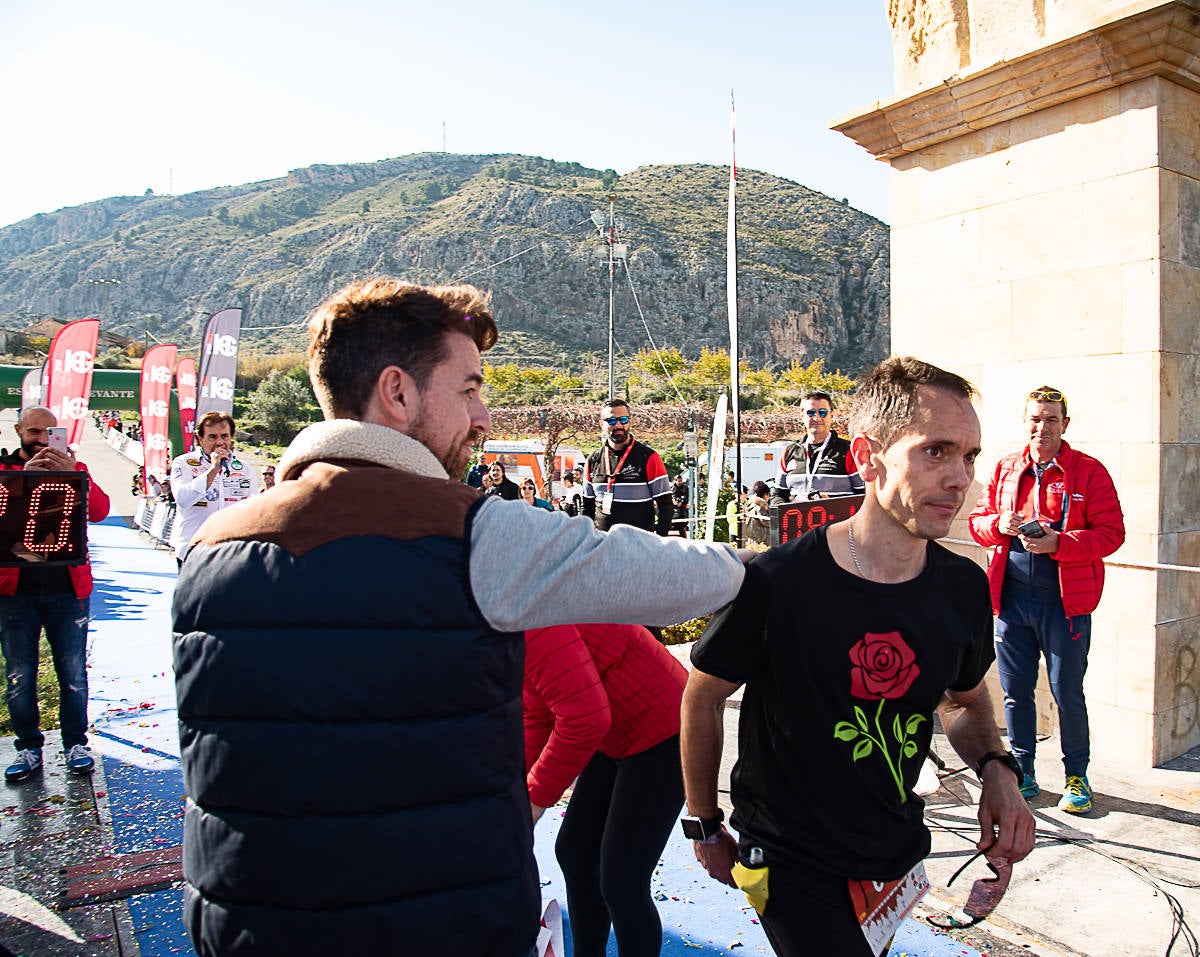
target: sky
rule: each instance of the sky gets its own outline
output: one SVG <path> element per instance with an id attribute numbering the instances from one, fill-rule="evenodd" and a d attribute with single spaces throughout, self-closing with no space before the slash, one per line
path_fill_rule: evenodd
<path id="1" fill-rule="evenodd" d="M 729 163 L 729 99 L 737 98 L 737 164 L 792 179 L 890 222 L 889 169 L 829 126 L 833 119 L 863 110 L 892 93 L 892 56 L 885 0 L 755 0 L 749 3 L 669 0 L 595 3 L 461 0 L 417 3 L 380 0 L 210 0 L 202 5 L 143 0 L 11 0 L 0 4 L 0 227 L 33 215 L 116 195 L 187 192 L 280 177 L 308 165 L 371 161 L 444 148 L 451 153 L 523 153 L 625 173 L 648 163 Z"/>

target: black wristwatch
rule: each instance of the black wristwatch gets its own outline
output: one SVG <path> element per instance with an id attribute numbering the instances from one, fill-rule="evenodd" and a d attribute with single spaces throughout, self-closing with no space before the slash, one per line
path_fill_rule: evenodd
<path id="1" fill-rule="evenodd" d="M 685 816 L 680 820 L 685 837 L 694 841 L 703 841 L 719 833 L 724 817 L 724 811 L 718 808 L 716 817 L 710 818 L 702 818 L 694 816 Z"/>
<path id="2" fill-rule="evenodd" d="M 994 760 L 1000 761 L 1016 775 L 1019 786 L 1024 780 L 1024 771 L 1019 762 L 1010 751 L 991 751 L 981 757 L 975 768 L 977 776 L 982 780 L 982 773 L 986 764 Z"/>

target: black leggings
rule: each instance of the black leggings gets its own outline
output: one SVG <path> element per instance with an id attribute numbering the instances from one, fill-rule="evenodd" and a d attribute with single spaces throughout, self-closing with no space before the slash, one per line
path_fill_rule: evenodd
<path id="1" fill-rule="evenodd" d="M 662 923 L 650 892 L 650 879 L 679 816 L 684 798 L 678 734 L 651 748 L 628 758 L 616 759 L 597 753 L 579 776 L 556 841 L 556 855 L 564 875 L 571 935 L 576 957 L 605 957 L 610 927 L 614 930 L 620 957 L 656 957 L 662 949 Z"/>

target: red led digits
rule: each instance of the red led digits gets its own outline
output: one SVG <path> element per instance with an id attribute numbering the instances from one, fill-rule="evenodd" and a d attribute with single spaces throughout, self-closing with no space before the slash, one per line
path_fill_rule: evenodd
<path id="1" fill-rule="evenodd" d="M 796 502 L 772 506 L 772 544 L 777 545 L 786 543 L 824 525 L 845 520 L 853 516 L 858 510 L 863 500 L 863 495 Z"/>
<path id="2" fill-rule="evenodd" d="M 29 552 L 48 554 L 59 550 L 69 543 L 70 519 L 79 500 L 75 489 L 71 484 L 64 482 L 52 481 L 38 485 L 31 494 L 28 509 L 28 519 L 25 525 L 23 545 Z M 62 511 L 56 535 L 49 536 L 48 542 L 38 542 L 35 537 L 36 527 L 40 517 L 42 500 L 47 492 L 59 492 L 63 494 L 62 505 L 46 511 Z M 5 491 L 5 502 L 8 497 Z"/>

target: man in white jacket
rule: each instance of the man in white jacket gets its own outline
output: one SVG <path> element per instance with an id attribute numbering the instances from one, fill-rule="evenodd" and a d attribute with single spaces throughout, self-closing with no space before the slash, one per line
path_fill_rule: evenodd
<path id="1" fill-rule="evenodd" d="M 258 492 L 260 487 L 259 479 L 250 464 L 237 457 L 233 452 L 234 419 L 226 413 L 213 411 L 203 416 L 196 428 L 197 447 L 173 460 L 170 479 L 172 492 L 177 504 L 177 511 L 171 537 L 177 560 L 181 564 L 192 539 L 209 516 L 222 509 L 245 500 Z"/>

